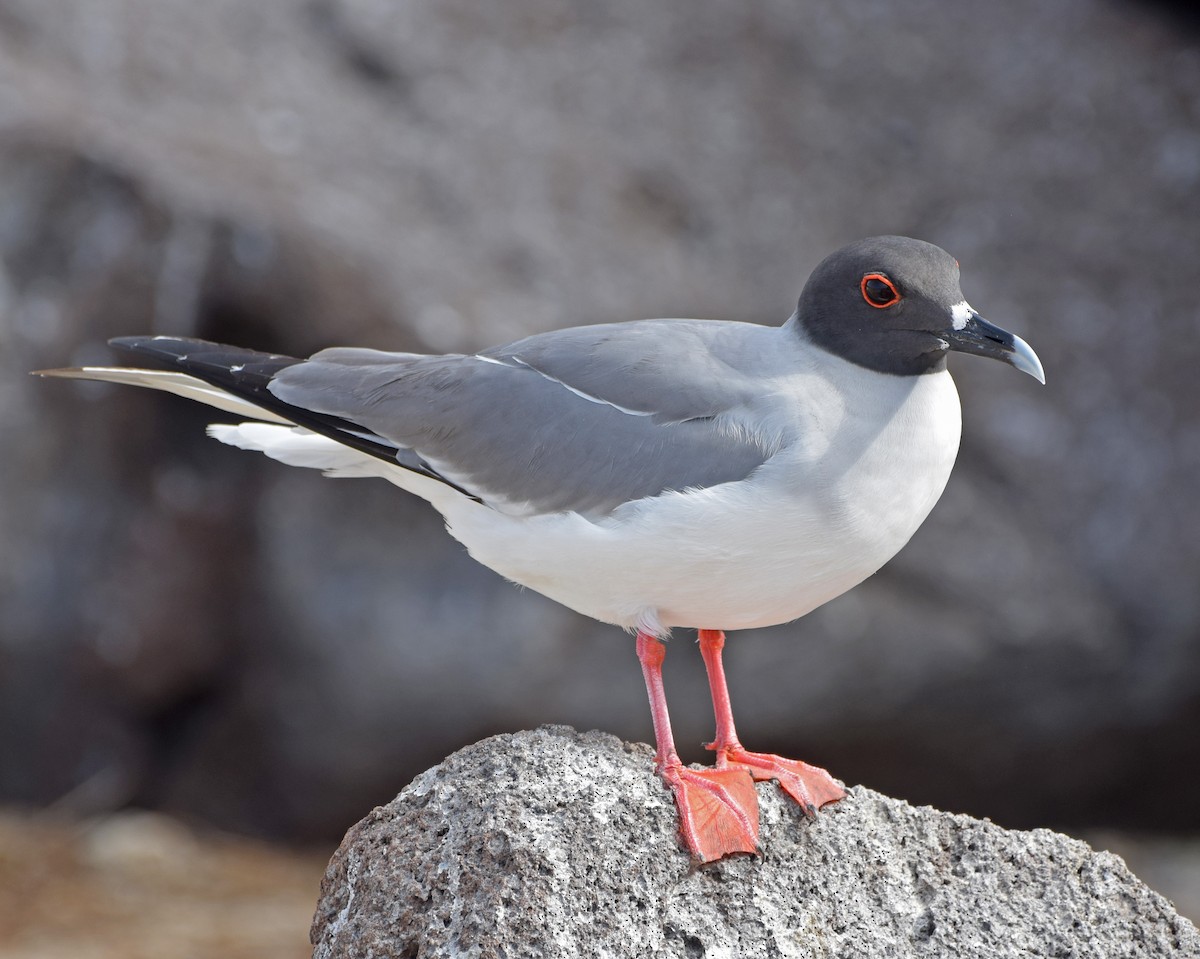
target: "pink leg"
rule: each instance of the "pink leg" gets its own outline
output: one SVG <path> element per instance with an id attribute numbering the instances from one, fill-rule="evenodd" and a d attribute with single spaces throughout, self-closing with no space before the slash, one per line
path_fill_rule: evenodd
<path id="1" fill-rule="evenodd" d="M 736 733 L 722 661 L 725 634 L 720 630 L 703 630 L 699 631 L 699 644 L 708 675 L 716 720 L 716 739 L 706 747 L 717 753 L 716 769 L 738 768 L 747 770 L 756 781 L 774 779 L 800 805 L 806 815 L 812 817 L 820 807 L 843 798 L 846 792 L 825 770 L 805 763 L 773 755 L 749 752 L 741 745 Z"/>
<path id="2" fill-rule="evenodd" d="M 738 768 L 695 770 L 684 767 L 674 745 L 664 690 L 661 668 L 665 657 L 665 645 L 653 636 L 639 631 L 637 638 L 637 654 L 643 670 L 652 713 L 656 742 L 656 772 L 673 790 L 680 817 L 681 834 L 694 857 L 703 863 L 713 861 L 731 853 L 756 851 L 758 834 L 758 806 L 752 778 L 745 770 Z"/>

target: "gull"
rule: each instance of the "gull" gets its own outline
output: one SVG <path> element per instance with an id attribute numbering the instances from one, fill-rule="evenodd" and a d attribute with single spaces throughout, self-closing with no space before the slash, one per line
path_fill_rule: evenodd
<path id="1" fill-rule="evenodd" d="M 999 359 L 1045 383 L 1039 358 L 1023 340 L 982 319 L 960 292 L 958 261 L 932 243 L 884 235 L 855 242 L 831 254 L 814 269 L 789 320 L 777 327 L 715 320 L 658 319 L 562 329 L 472 354 L 427 355 L 334 347 L 302 359 L 191 339 L 162 336 L 122 337 L 110 343 L 164 368 L 95 367 L 42 371 L 42 375 L 100 380 L 152 388 L 196 400 L 245 420 L 207 428 L 221 442 L 334 477 L 380 477 L 431 503 L 472 557 L 505 577 L 585 615 L 633 632 L 648 693 L 656 742 L 656 771 L 674 793 L 684 844 L 702 863 L 758 847 L 758 806 L 753 781 L 775 780 L 809 817 L 846 791 L 821 767 L 743 748 L 736 731 L 722 661 L 725 633 L 794 621 L 870 577 L 903 547 L 933 509 L 949 478 L 960 441 L 962 411 L 946 358 L 951 351 Z M 684 767 L 674 745 L 662 676 L 666 639 L 674 628 L 697 628 L 716 718 L 714 767 Z"/>

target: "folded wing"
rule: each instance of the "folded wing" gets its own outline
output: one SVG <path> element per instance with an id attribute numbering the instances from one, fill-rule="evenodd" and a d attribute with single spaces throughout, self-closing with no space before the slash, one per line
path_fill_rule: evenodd
<path id="1" fill-rule="evenodd" d="M 626 502 L 672 490 L 701 488 L 745 478 L 774 452 L 768 441 L 735 427 L 729 416 L 748 399 L 729 385 L 707 339 L 698 333 L 704 321 L 648 321 L 611 327 L 585 327 L 546 334 L 478 355 L 413 356 L 354 349 L 325 350 L 306 362 L 280 371 L 271 382 L 270 392 L 287 403 L 353 421 L 400 446 L 414 451 L 435 471 L 497 508 L 546 512 L 566 510 L 601 515 Z"/>
<path id="2" fill-rule="evenodd" d="M 673 490 L 702 488 L 745 478 L 774 452 L 769 440 L 747 432 L 736 414 L 752 399 L 723 363 L 721 337 L 738 325 L 689 321 L 646 321 L 615 326 L 584 327 L 545 334 L 476 355 L 423 355 L 348 348 L 327 349 L 305 360 L 184 338 L 130 337 L 112 341 L 115 347 L 153 358 L 172 369 L 168 372 L 110 368 L 58 372 L 166 389 L 236 413 L 278 423 L 291 423 L 366 454 L 434 478 L 500 510 L 520 512 L 574 511 L 600 516 L 627 502 Z"/>

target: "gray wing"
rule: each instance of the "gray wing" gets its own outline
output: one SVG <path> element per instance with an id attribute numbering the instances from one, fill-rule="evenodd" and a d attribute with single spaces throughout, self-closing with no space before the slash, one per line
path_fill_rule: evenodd
<path id="1" fill-rule="evenodd" d="M 745 478 L 775 452 L 767 441 L 724 423 L 722 416 L 752 401 L 744 377 L 728 367 L 721 356 L 737 349 L 739 324 L 698 321 L 646 321 L 570 329 L 536 336 L 477 355 L 422 356 L 357 349 L 330 349 L 280 371 L 270 382 L 269 391 L 284 403 L 349 420 L 419 455 L 433 469 L 486 502 L 521 504 L 540 512 L 572 510 L 590 514 L 605 513 L 626 502 L 670 490 L 701 488 Z"/>

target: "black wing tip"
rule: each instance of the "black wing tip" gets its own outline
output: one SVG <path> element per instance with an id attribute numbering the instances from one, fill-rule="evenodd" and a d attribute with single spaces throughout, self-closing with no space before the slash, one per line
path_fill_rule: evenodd
<path id="1" fill-rule="evenodd" d="M 297 358 L 281 354 L 269 353 L 197 338 L 179 337 L 163 335 L 119 336 L 107 341 L 112 348 L 165 362 L 174 367 L 186 369 L 193 366 L 209 366 L 218 369 L 251 364 L 262 365 L 276 370 L 302 361 Z"/>
<path id="2" fill-rule="evenodd" d="M 158 335 L 142 335 L 138 336 L 126 336 L 108 339 L 108 345 L 116 350 L 154 359 L 174 367 L 190 356 L 213 355 L 220 354 L 227 355 L 241 351 L 237 348 L 227 346 L 206 340 Z"/>
<path id="3" fill-rule="evenodd" d="M 108 340 L 108 345 L 114 348 L 130 351 L 142 351 L 148 349 L 164 350 L 169 348 L 172 344 L 216 347 L 221 345 L 214 342 L 200 339 L 159 335 L 135 335 L 116 337 Z"/>

